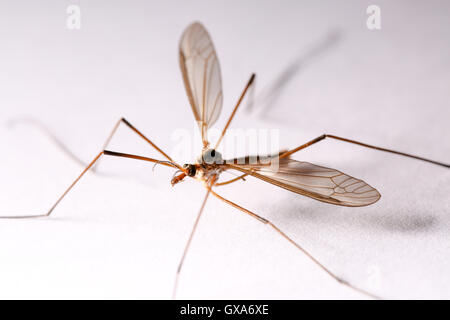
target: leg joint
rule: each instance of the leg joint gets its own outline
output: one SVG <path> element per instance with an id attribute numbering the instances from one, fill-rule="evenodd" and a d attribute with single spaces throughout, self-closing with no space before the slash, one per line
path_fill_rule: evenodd
<path id="1" fill-rule="evenodd" d="M 120 121 L 126 124 L 127 126 L 131 126 L 131 123 L 123 117 L 121 117 Z"/>

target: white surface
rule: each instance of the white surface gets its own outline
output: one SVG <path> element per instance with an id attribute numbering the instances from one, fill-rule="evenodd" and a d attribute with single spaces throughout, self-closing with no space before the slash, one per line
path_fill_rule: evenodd
<path id="1" fill-rule="evenodd" d="M 239 110 L 233 128 L 279 128 L 282 146 L 294 147 L 326 132 L 449 162 L 450 149 L 449 104 L 450 62 L 448 1 L 376 1 L 382 11 L 382 30 L 370 32 L 366 27 L 366 8 L 373 1 L 305 1 L 265 2 L 159 1 L 95 2 L 76 0 L 82 11 L 82 30 L 70 31 L 65 28 L 67 1 L 3 1 L 0 5 L 0 111 L 1 123 L 0 210 L 3 214 L 42 213 L 82 170 L 36 129 L 25 125 L 8 129 L 5 122 L 22 115 L 40 119 L 86 162 L 93 158 L 119 116 L 127 118 L 169 153 L 177 143 L 170 137 L 176 129 L 196 130 L 182 83 L 178 63 L 177 43 L 183 30 L 193 19 L 203 22 L 213 37 L 221 63 L 224 88 L 224 110 L 217 127 L 222 127 L 251 71 L 257 73 L 256 96 L 269 86 L 292 64 L 301 63 L 263 119 Z M 103 159 L 99 175 L 88 174 L 47 220 L 0 221 L 0 298 L 170 298 L 176 268 L 205 190 L 193 180 L 170 188 L 171 171 L 129 159 Z M 381 192 L 383 198 L 374 205 L 362 208 L 336 207 L 305 198 L 252 179 L 223 189 L 223 195 L 273 221 L 339 276 L 384 298 L 450 298 L 450 170 L 428 164 L 328 140 L 298 154 L 294 158 L 330 166 L 367 181 Z M 365 298 L 333 281 L 291 245 L 266 226 L 211 197 L 201 221 L 180 280 L 178 298 Z M 152 156 L 157 154 L 123 126 L 109 149 Z M 308 53 L 321 46 L 330 34 L 338 35 L 337 40 L 312 56 Z M 192 159 L 176 159 L 183 163 Z"/>

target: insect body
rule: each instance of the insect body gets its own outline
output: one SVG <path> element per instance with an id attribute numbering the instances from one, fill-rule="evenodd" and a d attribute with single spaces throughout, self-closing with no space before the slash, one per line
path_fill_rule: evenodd
<path id="1" fill-rule="evenodd" d="M 208 183 L 213 179 L 217 179 L 222 171 L 220 165 L 224 165 L 222 157 L 220 153 L 213 149 L 206 149 L 202 154 L 197 160 L 195 164 L 184 164 L 180 170 L 175 173 L 182 172 L 178 175 L 174 175 L 171 181 L 172 186 L 180 182 L 184 181 L 184 177 L 189 177 Z"/>

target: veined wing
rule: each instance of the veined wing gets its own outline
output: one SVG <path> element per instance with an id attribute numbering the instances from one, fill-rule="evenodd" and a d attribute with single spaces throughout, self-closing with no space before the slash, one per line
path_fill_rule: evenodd
<path id="1" fill-rule="evenodd" d="M 279 159 L 278 170 L 270 165 L 253 164 L 233 164 L 229 162 L 225 166 L 242 172 L 278 186 L 296 193 L 321 201 L 337 205 L 354 207 L 370 205 L 379 200 L 381 196 L 378 191 L 363 181 L 352 177 L 337 170 L 315 165 L 307 162 L 301 162 L 291 159 Z"/>
<path id="2" fill-rule="evenodd" d="M 206 29 L 199 22 L 195 22 L 186 28 L 182 36 L 179 47 L 180 57 L 180 65 L 187 94 L 195 118 L 199 126 L 204 146 L 208 146 L 207 135 L 207 129 L 215 123 L 219 115 L 222 108 L 223 98 L 220 67 L 213 43 Z"/>

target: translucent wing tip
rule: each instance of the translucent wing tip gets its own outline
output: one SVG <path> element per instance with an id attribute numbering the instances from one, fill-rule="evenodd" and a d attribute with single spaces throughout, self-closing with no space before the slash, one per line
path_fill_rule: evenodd
<path id="1" fill-rule="evenodd" d="M 335 186 L 333 192 L 330 196 L 332 198 L 342 202 L 342 205 L 353 206 L 365 206 L 370 205 L 376 202 L 381 198 L 381 194 L 374 188 L 362 180 L 354 178 L 345 174 L 340 172 L 339 174 L 331 178 L 331 179 Z"/>

